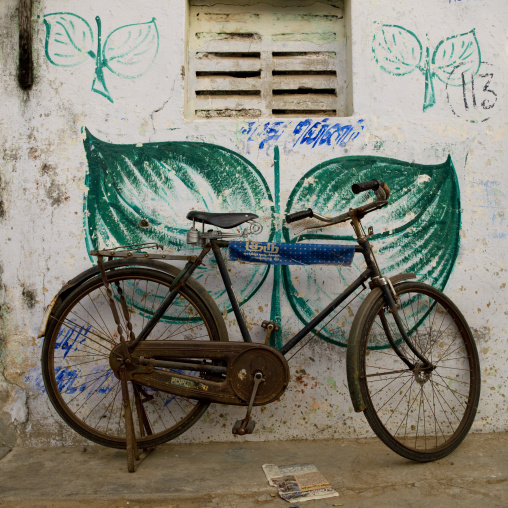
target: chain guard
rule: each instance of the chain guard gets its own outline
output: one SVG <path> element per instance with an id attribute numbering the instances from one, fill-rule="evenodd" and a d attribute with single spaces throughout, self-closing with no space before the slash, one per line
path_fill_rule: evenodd
<path id="1" fill-rule="evenodd" d="M 263 405 L 277 400 L 284 392 L 289 382 L 289 367 L 285 358 L 278 350 L 268 345 L 237 342 L 181 341 L 142 341 L 131 354 L 131 364 L 126 365 L 127 379 L 144 386 L 187 398 L 231 405 L 248 405 L 254 384 L 254 373 L 261 372 L 265 381 L 259 386 L 253 405 Z M 140 356 L 149 359 L 184 362 L 188 360 L 199 360 L 204 364 L 223 365 L 228 367 L 225 375 L 202 374 L 193 376 L 185 374 L 183 370 L 160 368 L 138 364 Z M 110 353 L 110 364 L 117 377 L 120 366 L 124 365 L 121 350 L 118 346 Z"/>

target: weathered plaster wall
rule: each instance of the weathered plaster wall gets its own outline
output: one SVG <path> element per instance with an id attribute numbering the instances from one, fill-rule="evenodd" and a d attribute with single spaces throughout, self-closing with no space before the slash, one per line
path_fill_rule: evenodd
<path id="1" fill-rule="evenodd" d="M 435 251 L 425 252 L 416 235 L 409 244 L 414 250 L 413 258 L 424 278 L 439 274 L 437 281 L 464 312 L 475 334 L 481 359 L 482 396 L 474 432 L 498 431 L 507 429 L 506 383 L 508 358 L 507 347 L 506 185 L 507 141 L 506 103 L 508 6 L 504 0 L 430 0 L 420 3 L 410 1 L 355 0 L 350 4 L 351 80 L 349 87 L 353 116 L 346 118 L 313 118 L 305 124 L 306 117 L 264 118 L 248 121 L 231 119 L 185 120 L 186 2 L 182 0 L 144 0 L 142 10 L 138 2 L 33 0 L 35 82 L 31 91 L 23 93 L 17 84 L 17 0 L 0 2 L 1 103 L 0 216 L 1 240 L 0 249 L 0 443 L 54 445 L 82 441 L 56 415 L 43 391 L 39 363 L 41 340 L 36 338 L 45 307 L 64 282 L 91 265 L 87 252 L 92 230 L 84 226 L 84 211 L 90 204 L 85 176 L 93 171 L 84 149 L 85 128 L 97 139 L 117 144 L 198 141 L 222 146 L 244 157 L 257 168 L 274 197 L 274 146 L 280 146 L 280 208 L 283 213 L 293 189 L 307 172 L 324 162 L 343 156 L 372 156 L 425 165 L 442 165 L 450 154 L 456 173 L 462 216 L 455 221 L 460 239 L 451 233 L 443 247 L 443 232 L 430 221 L 421 228 L 434 228 Z M 316 339 L 290 361 L 293 383 L 282 401 L 258 410 L 258 428 L 252 439 L 320 438 L 371 435 L 363 416 L 353 413 L 345 378 L 345 348 Z M 45 53 L 46 30 L 44 15 L 66 11 L 81 17 L 96 35 L 96 16 L 100 17 L 103 40 L 118 27 L 156 20 L 158 47 L 145 47 L 146 60 L 136 67 L 136 77 L 124 78 L 121 67 L 104 68 L 94 81 L 95 60 L 88 55 L 76 66 L 55 65 Z M 481 67 L 476 78 L 475 99 L 470 85 L 427 79 L 422 59 L 422 71 L 411 67 L 415 49 L 430 47 L 430 58 L 440 42 L 474 30 L 481 53 Z M 242 415 L 242 409 L 217 406 L 210 409 L 199 423 L 180 440 L 229 440 L 231 424 Z M 202 204 L 192 195 L 167 204 L 154 198 L 153 189 L 137 188 L 135 198 L 147 206 L 146 215 L 183 229 L 188 209 Z M 269 319 L 274 271 L 244 307 L 254 340 L 263 341 L 262 319 Z M 316 279 L 331 277 L 324 267 L 315 272 L 300 269 L 290 274 L 298 291 L 313 290 Z M 299 322 L 283 291 L 280 300 L 284 340 L 296 333 Z M 379 45 L 380 25 L 398 25 L 404 29 L 405 39 Z M 405 54 L 404 76 L 386 61 L 388 48 Z M 408 164 L 408 195 L 425 194 L 424 182 L 412 179 Z M 326 123 L 347 128 L 332 135 L 315 138 Z M 309 179 L 305 185 L 315 185 L 316 197 L 330 181 Z M 257 213 L 266 218 L 270 204 L 260 199 Z M 227 188 L 217 199 L 217 207 L 227 209 Z M 241 267 L 235 267 L 238 291 L 245 280 Z M 443 250 L 457 253 L 443 261 L 438 257 Z M 230 336 L 239 338 L 230 317 Z M 377 230 L 391 225 L 375 220 Z M 281 231 L 281 220 L 274 229 Z"/>

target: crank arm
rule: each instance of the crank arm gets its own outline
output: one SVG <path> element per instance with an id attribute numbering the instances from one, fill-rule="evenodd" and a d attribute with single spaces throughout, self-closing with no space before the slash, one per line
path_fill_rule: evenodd
<path id="1" fill-rule="evenodd" d="M 252 409 L 257 392 L 260 384 L 265 381 L 262 372 L 259 371 L 254 374 L 254 384 L 248 407 L 245 418 L 242 420 L 237 420 L 234 425 L 232 431 L 233 435 L 239 435 L 252 434 L 255 426 L 255 422 L 251 419 L 251 415 Z"/>
<path id="2" fill-rule="evenodd" d="M 257 371 L 254 375 L 254 385 L 246 415 L 246 419 L 249 418 L 251 413 L 254 402 L 260 383 L 264 382 L 265 380 L 262 373 Z"/>

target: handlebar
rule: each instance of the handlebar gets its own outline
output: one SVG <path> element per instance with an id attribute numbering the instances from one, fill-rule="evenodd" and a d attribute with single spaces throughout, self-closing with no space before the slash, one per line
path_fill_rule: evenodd
<path id="1" fill-rule="evenodd" d="M 361 182 L 352 185 L 352 191 L 354 194 L 358 194 L 365 191 L 372 190 L 376 191 L 379 188 L 380 184 L 377 180 L 373 179 L 374 180 Z"/>
<path id="2" fill-rule="evenodd" d="M 311 218 L 314 216 L 313 212 L 311 208 L 306 209 L 308 210 L 302 211 L 301 211 L 286 215 L 285 219 L 287 223 L 290 223 L 305 219 L 306 218 Z"/>
<path id="3" fill-rule="evenodd" d="M 326 226 L 338 224 L 346 221 L 355 215 L 359 218 L 370 212 L 383 207 L 387 205 L 390 191 L 386 183 L 373 179 L 374 180 L 361 182 L 352 185 L 352 191 L 356 194 L 370 190 L 374 190 L 377 198 L 377 200 L 344 213 L 334 217 L 328 217 L 322 216 L 316 213 L 310 208 L 306 210 L 292 213 L 286 215 L 286 223 L 291 223 L 308 218 L 314 218 L 327 223 Z M 308 229 L 324 227 L 325 226 L 312 226 Z"/>

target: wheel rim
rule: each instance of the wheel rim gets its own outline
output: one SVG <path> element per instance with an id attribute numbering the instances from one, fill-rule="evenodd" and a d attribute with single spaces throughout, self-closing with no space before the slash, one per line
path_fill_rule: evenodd
<path id="1" fill-rule="evenodd" d="M 125 442 L 125 426 L 120 381 L 110 368 L 109 357 L 111 350 L 119 344 L 119 338 L 108 301 L 106 291 L 101 281 L 97 280 L 72 300 L 63 312 L 59 315 L 50 340 L 48 355 L 48 379 L 60 413 L 73 428 L 86 437 L 102 444 L 106 441 L 112 446 L 123 446 Z M 129 382 L 129 395 L 137 439 L 140 443 L 171 439 L 185 430 L 197 420 L 209 405 L 137 385 Z M 134 333 L 138 334 L 160 302 L 169 292 L 171 279 L 166 280 L 159 276 L 135 275 L 115 275 L 110 278 L 110 286 L 117 304 L 124 337 L 128 337 L 127 321 L 122 313 L 118 288 L 123 291 Z M 181 292 L 171 307 L 149 336 L 149 340 L 219 340 L 215 330 L 211 331 L 197 305 L 189 295 Z M 179 371 L 191 376 L 200 375 L 194 372 Z M 142 422 L 145 415 L 149 428 Z"/>
<path id="2" fill-rule="evenodd" d="M 461 441 L 471 424 L 475 414 L 478 395 L 476 388 L 478 381 L 478 368 L 474 345 L 464 322 L 446 300 L 436 297 L 431 291 L 420 290 L 401 291 L 399 314 L 414 345 L 434 366 L 428 370 L 403 341 L 391 314 L 379 308 L 371 325 L 364 355 L 363 379 L 373 416 L 389 436 L 405 449 L 422 454 L 432 454 L 451 449 Z M 387 342 L 381 319 L 382 312 L 386 316 L 388 328 L 399 348 L 417 368 L 411 372 L 392 349 L 377 349 L 377 345 Z"/>

